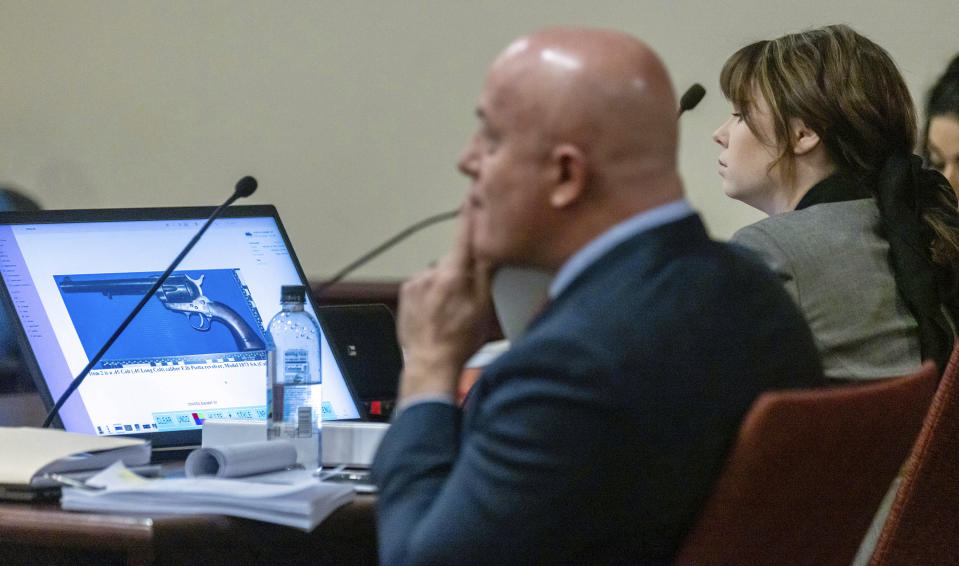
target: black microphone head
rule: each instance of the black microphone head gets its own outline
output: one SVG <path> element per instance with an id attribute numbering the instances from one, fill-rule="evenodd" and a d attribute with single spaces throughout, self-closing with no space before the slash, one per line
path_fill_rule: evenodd
<path id="1" fill-rule="evenodd" d="M 236 183 L 235 188 L 235 194 L 239 197 L 247 197 L 254 193 L 258 185 L 256 179 L 251 176 L 245 176 Z"/>
<path id="2" fill-rule="evenodd" d="M 702 100 L 706 93 L 705 87 L 698 83 L 694 83 L 681 97 L 679 105 L 679 113 L 693 109 Z"/>

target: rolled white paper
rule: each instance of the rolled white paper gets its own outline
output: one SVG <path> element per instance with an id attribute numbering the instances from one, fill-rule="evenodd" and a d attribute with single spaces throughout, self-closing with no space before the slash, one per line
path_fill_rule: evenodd
<path id="1" fill-rule="evenodd" d="M 224 478 L 246 476 L 286 469 L 296 464 L 297 454 L 295 447 L 289 440 L 260 441 L 199 448 L 190 453 L 185 462 L 185 473 L 187 477 L 206 476 L 214 476 Z"/>

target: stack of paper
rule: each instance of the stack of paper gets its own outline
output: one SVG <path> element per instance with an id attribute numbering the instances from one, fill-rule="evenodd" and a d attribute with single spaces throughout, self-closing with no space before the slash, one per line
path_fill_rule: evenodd
<path id="1" fill-rule="evenodd" d="M 311 531 L 333 511 L 354 499 L 355 493 L 352 486 L 320 482 L 305 469 L 289 483 L 263 483 L 259 481 L 205 477 L 149 480 L 132 473 L 119 462 L 86 481 L 86 488 L 64 488 L 61 503 L 63 509 L 74 510 L 123 512 L 148 514 L 157 513 L 190 514 L 222 514 L 276 523 Z"/>

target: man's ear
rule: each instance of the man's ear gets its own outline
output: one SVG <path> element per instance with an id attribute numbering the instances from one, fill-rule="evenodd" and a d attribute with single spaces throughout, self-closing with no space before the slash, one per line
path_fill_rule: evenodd
<path id="1" fill-rule="evenodd" d="M 793 143 L 793 153 L 796 155 L 803 155 L 808 153 L 819 147 L 821 140 L 819 134 L 810 128 L 801 119 L 795 118 L 790 120 L 790 127 Z"/>
<path id="2" fill-rule="evenodd" d="M 561 144 L 552 149 L 551 156 L 551 162 L 555 165 L 556 175 L 555 183 L 550 193 L 550 204 L 555 208 L 564 208 L 572 204 L 581 197 L 585 190 L 588 170 L 586 156 L 580 148 L 571 144 Z"/>

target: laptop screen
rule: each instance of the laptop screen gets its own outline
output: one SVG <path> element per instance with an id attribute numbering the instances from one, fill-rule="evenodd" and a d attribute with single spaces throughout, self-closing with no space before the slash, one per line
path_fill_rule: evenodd
<path id="1" fill-rule="evenodd" d="M 265 419 L 266 390 L 265 330 L 272 316 L 280 310 L 280 286 L 307 282 L 273 206 L 235 206 L 217 220 L 91 372 L 58 414 L 65 430 L 101 435 L 137 435 L 150 437 L 156 447 L 198 444 L 203 420 L 208 418 Z M 19 319 L 25 357 L 48 409 L 92 358 L 213 211 L 205 208 L 56 211 L 0 214 L 0 273 L 5 299 Z M 357 419 L 363 415 L 324 335 L 322 339 L 323 420 Z M 312 303 L 306 309 L 315 315 Z"/>

